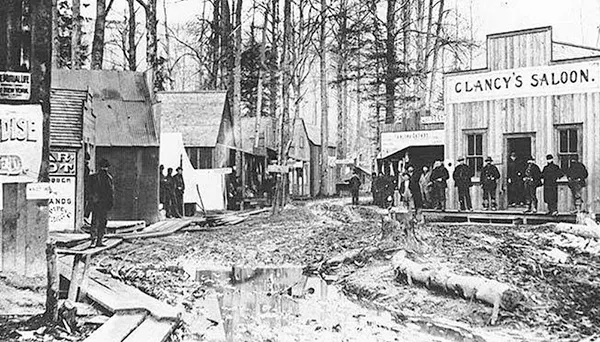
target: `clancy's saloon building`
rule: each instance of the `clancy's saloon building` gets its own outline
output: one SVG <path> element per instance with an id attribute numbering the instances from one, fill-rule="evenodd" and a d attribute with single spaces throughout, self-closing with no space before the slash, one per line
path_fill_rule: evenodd
<path id="1" fill-rule="evenodd" d="M 502 176 L 498 185 L 497 196 L 500 209 L 507 209 L 506 177 L 509 154 L 514 151 L 523 162 L 530 155 L 534 157 L 541 170 L 546 163 L 545 155 L 552 154 L 556 163 L 563 168 L 568 167 L 571 156 L 577 155 L 588 169 L 590 175 L 583 195 L 584 207 L 595 212 L 600 211 L 600 100 L 600 50 L 567 43 L 553 41 L 551 27 L 532 29 L 487 35 L 487 68 L 445 74 L 445 158 L 456 161 L 459 156 L 465 156 L 470 167 L 475 171 L 474 186 L 471 190 L 475 208 L 482 208 L 482 191 L 479 180 L 480 172 L 486 157 L 491 155 Z M 565 177 L 559 181 L 559 212 L 572 210 L 573 204 Z M 458 209 L 458 200 L 454 184 L 449 181 L 449 208 Z M 546 211 L 542 187 L 538 191 L 538 210 Z"/>

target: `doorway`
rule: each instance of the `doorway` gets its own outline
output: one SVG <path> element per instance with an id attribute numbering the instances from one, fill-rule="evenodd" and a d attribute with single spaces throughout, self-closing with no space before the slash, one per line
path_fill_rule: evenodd
<path id="1" fill-rule="evenodd" d="M 525 205 L 524 188 L 522 181 L 520 179 L 524 173 L 529 156 L 535 156 L 535 151 L 533 151 L 535 136 L 532 134 L 514 134 L 506 137 L 505 149 L 504 174 L 503 180 L 505 185 L 506 192 L 502 202 L 509 208 L 512 207 L 521 207 Z M 513 172 L 519 172 L 520 176 L 518 181 L 508 184 L 508 168 L 510 156 L 513 151 L 516 155 L 516 161 Z"/>

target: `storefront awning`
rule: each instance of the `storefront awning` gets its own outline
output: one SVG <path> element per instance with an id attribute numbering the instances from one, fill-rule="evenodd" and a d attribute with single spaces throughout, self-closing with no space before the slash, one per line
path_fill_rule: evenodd
<path id="1" fill-rule="evenodd" d="M 386 132 L 381 134 L 381 151 L 377 159 L 382 159 L 411 146 L 435 146 L 444 145 L 444 130 L 423 130 L 421 131 Z"/>

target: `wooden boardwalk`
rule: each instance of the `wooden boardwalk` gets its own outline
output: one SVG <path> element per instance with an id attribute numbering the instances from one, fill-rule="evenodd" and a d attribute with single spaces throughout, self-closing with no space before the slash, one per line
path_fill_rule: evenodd
<path id="1" fill-rule="evenodd" d="M 546 213 L 524 213 L 523 211 L 511 210 L 485 211 L 480 210 L 468 211 L 458 211 L 454 210 L 440 211 L 425 209 L 423 213 L 427 222 L 458 222 L 481 223 L 498 223 L 519 225 L 524 224 L 528 225 L 541 224 L 552 222 L 557 222 L 576 223 L 576 215 L 568 213 L 560 213 L 556 216 L 547 215 Z"/>

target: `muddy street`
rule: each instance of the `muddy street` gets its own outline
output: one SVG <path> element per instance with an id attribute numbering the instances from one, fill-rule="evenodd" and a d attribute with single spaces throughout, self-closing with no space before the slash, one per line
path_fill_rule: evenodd
<path id="1" fill-rule="evenodd" d="M 400 228 L 383 237 L 382 226 L 384 211 L 368 206 L 349 206 L 343 199 L 297 203 L 289 206 L 277 217 L 264 212 L 237 225 L 200 229 L 152 239 L 129 241 L 93 260 L 99 270 L 183 311 L 183 323 L 172 338 L 184 341 L 222 340 L 237 341 L 511 341 L 578 340 L 598 333 L 598 257 L 573 248 L 562 248 L 569 256 L 568 262 L 558 262 L 544 253 L 556 247 L 552 225 L 534 226 L 515 226 L 429 223 L 417 228 L 418 245 L 408 241 Z M 439 291 L 425 284 L 408 284 L 392 266 L 391 258 L 399 251 L 404 251 L 412 260 L 463 275 L 483 277 L 507 284 L 521 290 L 523 301 L 513 310 L 501 309 L 496 324 L 490 324 L 492 306 L 474 298 L 469 300 Z"/>

